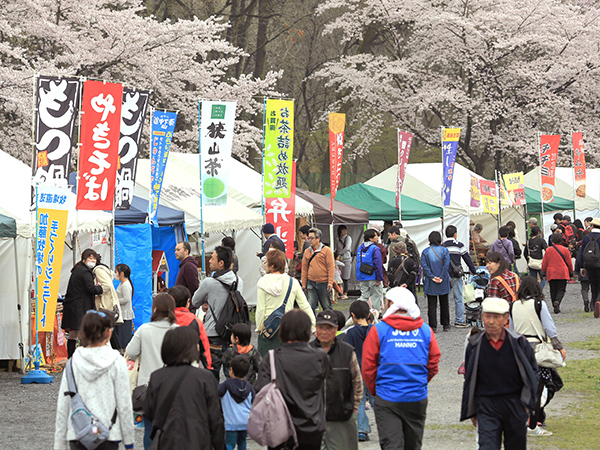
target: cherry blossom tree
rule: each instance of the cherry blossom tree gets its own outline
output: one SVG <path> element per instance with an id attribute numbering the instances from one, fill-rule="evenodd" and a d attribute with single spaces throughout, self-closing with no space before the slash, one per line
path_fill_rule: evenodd
<path id="1" fill-rule="evenodd" d="M 365 156 L 384 129 L 399 127 L 413 132 L 420 144 L 440 149 L 440 126 L 462 127 L 458 161 L 489 177 L 495 168 L 506 171 L 527 169 L 538 163 L 537 133 L 560 133 L 564 136 L 561 149 L 562 159 L 566 159 L 572 146 L 566 136 L 571 131 L 583 131 L 588 155 L 597 159 L 600 140 L 598 118 L 600 91 L 600 13 L 598 2 L 520 0 L 381 0 L 366 2 L 362 0 L 327 0 L 320 8 L 320 12 L 340 11 L 329 24 L 325 32 L 343 32 L 342 45 L 357 49 L 353 53 L 329 64 L 316 75 L 341 95 L 338 104 L 353 104 L 353 126 L 360 129 L 348 143 L 358 157 Z"/>
<path id="2" fill-rule="evenodd" d="M 197 99 L 224 100 L 237 99 L 239 116 L 249 117 L 260 113 L 262 104 L 253 97 L 260 95 L 274 95 L 273 88 L 280 74 L 270 71 L 261 80 L 245 74 L 231 79 L 226 74 L 229 67 L 237 62 L 242 53 L 223 38 L 227 25 L 213 18 L 159 22 L 147 16 L 141 0 L 0 0 L 0 140 L 3 149 L 27 163 L 31 161 L 31 132 L 34 76 L 38 73 L 53 75 L 76 76 L 120 82 L 127 86 L 152 90 L 151 106 L 180 111 L 173 147 L 174 151 L 198 151 Z M 243 159 L 250 149 L 258 150 L 261 145 L 261 131 L 247 119 L 237 121 L 233 152 Z"/>

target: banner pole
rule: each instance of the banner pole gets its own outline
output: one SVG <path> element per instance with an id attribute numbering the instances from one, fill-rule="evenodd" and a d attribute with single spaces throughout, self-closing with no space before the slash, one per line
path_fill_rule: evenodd
<path id="1" fill-rule="evenodd" d="M 261 214 L 263 217 L 263 222 L 264 224 L 265 212 L 265 208 L 264 185 L 265 160 L 265 144 L 266 122 L 266 105 L 268 98 L 264 96 L 263 103 L 263 130 L 262 157 L 262 162 L 261 183 L 262 187 L 261 200 Z M 262 242 L 262 236 L 261 239 Z"/>
<path id="2" fill-rule="evenodd" d="M 537 143 L 540 165 L 540 190 L 539 190 L 541 205 L 541 218 L 542 232 L 544 232 L 544 204 L 542 192 L 542 183 L 541 162 L 541 132 L 538 132 L 538 143 Z"/>
<path id="3" fill-rule="evenodd" d="M 200 203 L 200 232 L 201 248 L 202 270 L 202 279 L 206 278 L 205 256 L 204 235 L 203 210 L 203 195 L 202 168 L 202 149 L 201 140 L 202 142 L 201 134 L 202 136 L 201 127 L 201 106 L 202 104 L 199 100 L 198 104 L 199 124 L 199 173 L 200 193 L 199 197 Z"/>
<path id="4" fill-rule="evenodd" d="M 501 219 L 502 198 L 500 194 L 501 190 L 501 181 L 498 170 L 495 170 L 495 174 L 496 186 L 497 184 L 496 190 L 498 205 L 498 216 L 497 214 L 498 232 L 500 228 L 502 220 Z"/>
<path id="5" fill-rule="evenodd" d="M 577 219 L 576 214 L 576 198 L 577 200 L 576 189 L 575 171 L 574 160 L 574 146 L 575 144 L 573 140 L 573 130 L 570 131 L 571 136 L 572 146 L 570 153 L 571 153 L 571 165 L 572 179 L 573 201 L 573 221 Z"/>
<path id="6" fill-rule="evenodd" d="M 442 181 L 442 185 L 440 194 L 442 202 L 442 218 L 441 222 L 442 236 L 443 234 L 445 219 L 445 203 L 443 195 L 444 184 L 445 180 L 443 179 Z M 444 162 L 444 139 L 443 141 L 444 126 L 440 126 L 440 139 L 441 145 L 442 167 L 442 178 L 445 178 L 444 177 L 444 172 L 443 168 Z"/>

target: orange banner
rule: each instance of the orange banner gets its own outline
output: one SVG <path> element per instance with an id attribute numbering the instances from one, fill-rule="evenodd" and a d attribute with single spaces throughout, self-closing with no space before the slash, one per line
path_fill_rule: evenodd
<path id="1" fill-rule="evenodd" d="M 577 197 L 581 198 L 585 198 L 586 194 L 586 165 L 584 148 L 583 135 L 580 131 L 572 133 L 573 155 L 573 165 L 575 184 L 575 192 Z"/>

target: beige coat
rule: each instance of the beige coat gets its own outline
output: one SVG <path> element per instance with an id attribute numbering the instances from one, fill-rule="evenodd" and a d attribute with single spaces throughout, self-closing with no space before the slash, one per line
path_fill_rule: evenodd
<path id="1" fill-rule="evenodd" d="M 103 265 L 97 265 L 93 270 L 96 280 L 103 288 L 103 294 L 95 296 L 96 309 L 105 309 L 113 311 L 115 306 L 118 307 L 119 317 L 116 323 L 123 323 L 120 305 L 112 280 L 113 280 L 113 273 L 109 268 Z"/>

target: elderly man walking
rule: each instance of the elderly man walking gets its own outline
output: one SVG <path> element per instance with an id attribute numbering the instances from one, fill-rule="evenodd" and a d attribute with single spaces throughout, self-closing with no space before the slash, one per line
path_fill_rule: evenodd
<path id="1" fill-rule="evenodd" d="M 470 418 L 478 430 L 479 450 L 500 450 L 504 434 L 504 450 L 525 450 L 527 446 L 527 430 L 528 412 L 536 408 L 537 376 L 538 369 L 533 349 L 525 337 L 505 328 L 509 320 L 509 303 L 499 298 L 486 298 L 482 303 L 482 317 L 486 331 L 470 336 L 465 355 L 465 376 L 460 421 Z"/>
<path id="2" fill-rule="evenodd" d="M 363 345 L 362 364 L 363 379 L 370 393 L 375 396 L 375 416 L 379 435 L 380 445 L 383 450 L 419 450 L 422 445 L 428 399 L 428 383 L 438 372 L 440 352 L 434 333 L 429 326 L 423 322 L 413 294 L 407 288 L 397 287 L 386 292 L 386 312 L 381 321 L 371 328 Z"/>

